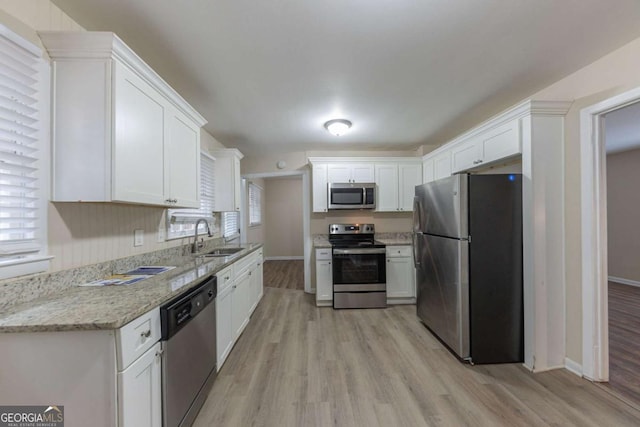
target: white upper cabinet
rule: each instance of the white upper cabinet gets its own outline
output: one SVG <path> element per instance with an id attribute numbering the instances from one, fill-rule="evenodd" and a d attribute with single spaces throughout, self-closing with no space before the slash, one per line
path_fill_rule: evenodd
<path id="1" fill-rule="evenodd" d="M 53 118 L 53 165 L 52 201 L 120 202 L 178 207 L 199 207 L 199 172 L 200 128 L 206 121 L 112 32 L 42 32 L 40 36 L 52 60 Z"/>
<path id="2" fill-rule="evenodd" d="M 419 161 L 413 162 L 401 162 L 375 163 L 375 175 L 377 188 L 376 211 L 412 211 L 413 207 L 413 199 L 415 191 L 415 186 L 422 182 L 422 167 Z"/>
<path id="3" fill-rule="evenodd" d="M 452 148 L 453 168 L 453 173 L 473 169 L 487 165 L 498 160 L 503 160 L 521 154 L 519 119 L 514 119 L 509 122 L 487 130 L 479 134 L 474 136 Z"/>
<path id="4" fill-rule="evenodd" d="M 445 150 L 433 158 L 434 164 L 434 180 L 436 180 L 447 177 L 451 176 L 452 172 L 452 158 L 450 150 Z"/>
<path id="5" fill-rule="evenodd" d="M 244 156 L 238 149 L 225 149 L 213 153 L 216 160 L 215 173 L 215 190 L 214 211 L 221 212 L 240 211 L 241 201 L 241 186 L 240 161 Z"/>
<path id="6" fill-rule="evenodd" d="M 398 205 L 400 211 L 413 211 L 413 202 L 415 195 L 415 187 L 421 184 L 422 180 L 422 165 L 418 162 L 414 162 L 410 163 L 399 163 L 398 166 L 399 175 L 398 198 L 399 196 Z"/>
<path id="7" fill-rule="evenodd" d="M 313 212 L 327 212 L 328 208 L 327 198 L 328 196 L 328 180 L 327 171 L 328 165 L 323 163 L 322 163 L 312 165 L 312 188 Z"/>
<path id="8" fill-rule="evenodd" d="M 328 164 L 328 182 L 333 183 L 369 183 L 374 182 L 374 163 L 359 162 L 361 163 L 350 163 Z"/>
<path id="9" fill-rule="evenodd" d="M 398 211 L 398 184 L 399 180 L 398 175 L 398 165 L 395 163 L 384 163 L 375 165 L 376 191 L 376 211 Z"/>
<path id="10" fill-rule="evenodd" d="M 423 160 L 422 166 L 423 178 L 423 183 L 427 183 L 433 181 L 434 179 L 434 159 L 432 158 L 426 158 L 426 156 Z"/>

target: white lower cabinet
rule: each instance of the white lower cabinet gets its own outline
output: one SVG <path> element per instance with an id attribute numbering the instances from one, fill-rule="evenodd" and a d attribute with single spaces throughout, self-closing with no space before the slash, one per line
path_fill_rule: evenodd
<path id="1" fill-rule="evenodd" d="M 244 257 L 217 273 L 218 291 L 216 299 L 216 319 L 217 371 L 221 368 L 236 342 L 250 321 L 250 317 L 263 295 L 263 251 L 260 249 Z"/>
<path id="2" fill-rule="evenodd" d="M 239 337 L 248 323 L 249 319 L 249 298 L 250 276 L 250 271 L 247 271 L 235 279 L 233 287 L 234 289 L 232 299 L 232 327 L 235 340 Z"/>
<path id="3" fill-rule="evenodd" d="M 158 342 L 123 371 L 118 373 L 118 427 L 153 427 L 161 425 L 162 417 L 161 382 L 161 344 Z"/>
<path id="4" fill-rule="evenodd" d="M 331 248 L 319 248 L 315 250 L 316 260 L 316 306 L 328 306 L 332 305 L 333 295 L 332 260 L 332 252 Z"/>
<path id="5" fill-rule="evenodd" d="M 219 371 L 231 350 L 234 343 L 234 333 L 232 325 L 232 296 L 234 289 L 232 284 L 224 289 L 218 292 L 216 299 L 216 334 L 217 370 Z"/>
<path id="6" fill-rule="evenodd" d="M 389 304 L 415 303 L 415 271 L 413 263 L 411 246 L 386 246 L 386 259 L 387 299 Z"/>

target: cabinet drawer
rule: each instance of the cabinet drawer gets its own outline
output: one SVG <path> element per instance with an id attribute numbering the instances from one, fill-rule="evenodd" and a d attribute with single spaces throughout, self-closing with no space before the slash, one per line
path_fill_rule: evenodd
<path id="1" fill-rule="evenodd" d="M 237 278 L 249 269 L 256 261 L 256 253 L 254 252 L 240 259 L 233 264 L 234 276 Z"/>
<path id="2" fill-rule="evenodd" d="M 118 370 L 121 371 L 125 369 L 135 360 L 161 339 L 161 329 L 159 308 L 156 308 L 130 322 L 116 331 L 117 358 Z"/>
<path id="3" fill-rule="evenodd" d="M 386 249 L 386 256 L 390 258 L 403 257 L 411 257 L 412 255 L 412 250 L 411 246 L 387 246 Z"/>
<path id="4" fill-rule="evenodd" d="M 234 279 L 233 270 L 233 266 L 228 266 L 216 274 L 217 280 L 217 286 L 218 294 L 229 286 L 230 286 Z"/>
<path id="5" fill-rule="evenodd" d="M 316 260 L 331 260 L 332 256 L 332 249 L 330 248 L 318 248 L 320 249 L 316 249 Z"/>

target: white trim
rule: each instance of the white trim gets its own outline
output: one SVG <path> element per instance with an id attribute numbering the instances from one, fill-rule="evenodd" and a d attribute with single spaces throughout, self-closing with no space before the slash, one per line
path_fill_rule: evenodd
<path id="1" fill-rule="evenodd" d="M 583 366 L 578 363 L 567 357 L 565 359 L 565 368 L 569 371 L 580 377 L 582 377 L 582 367 Z"/>
<path id="2" fill-rule="evenodd" d="M 278 261 L 283 260 L 281 261 L 292 260 L 304 260 L 304 256 L 272 256 L 268 257 L 265 257 L 264 260 L 267 261 Z"/>
<path id="3" fill-rule="evenodd" d="M 360 156 L 354 157 L 343 156 L 341 157 L 308 157 L 306 161 L 310 164 L 319 163 L 349 163 L 361 161 L 374 163 L 395 162 L 411 162 L 419 164 L 422 162 L 422 157 L 416 157 L 364 157 Z"/>
<path id="4" fill-rule="evenodd" d="M 610 112 L 640 101 L 640 87 L 613 97 L 581 110 L 580 115 L 580 132 L 581 204 L 581 248 L 582 300 L 582 350 L 583 376 L 594 381 L 608 381 L 609 373 L 607 279 L 608 281 L 607 260 L 606 174 L 606 155 L 604 147 L 604 115 Z"/>
<path id="5" fill-rule="evenodd" d="M 632 286 L 636 287 L 640 287 L 640 281 L 639 281 L 628 279 L 612 276 L 608 276 L 608 281 L 613 282 L 620 284 Z"/>
<path id="6" fill-rule="evenodd" d="M 308 167 L 301 170 L 276 172 L 244 174 L 242 178 L 249 179 L 254 179 L 273 178 L 291 176 L 302 176 L 303 204 L 303 224 L 304 266 L 304 289 L 306 293 L 312 293 L 311 280 L 311 256 L 313 245 L 313 241 L 310 230 L 311 204 L 311 194 L 309 171 Z"/>

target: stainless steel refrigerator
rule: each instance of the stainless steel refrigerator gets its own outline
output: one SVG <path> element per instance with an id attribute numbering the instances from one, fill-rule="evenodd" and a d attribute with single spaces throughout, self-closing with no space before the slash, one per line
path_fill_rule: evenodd
<path id="1" fill-rule="evenodd" d="M 522 176 L 517 174 L 485 175 L 460 174 L 415 187 L 413 240 L 417 290 L 417 314 L 426 326 L 451 350 L 460 358 L 475 363 L 492 363 L 523 362 L 523 324 L 522 223 Z"/>

